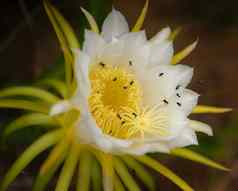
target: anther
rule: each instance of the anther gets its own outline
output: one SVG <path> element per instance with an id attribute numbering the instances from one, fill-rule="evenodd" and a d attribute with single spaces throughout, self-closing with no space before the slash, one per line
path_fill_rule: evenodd
<path id="1" fill-rule="evenodd" d="M 133 85 L 134 83 L 133 79 L 130 83 L 130 85 Z"/>
<path id="2" fill-rule="evenodd" d="M 123 86 L 123 89 L 127 89 L 127 86 Z"/>
<path id="3" fill-rule="evenodd" d="M 116 81 L 117 80 L 116 76 L 114 79 L 113 77 L 113 81 Z"/>
<path id="4" fill-rule="evenodd" d="M 133 65 L 131 60 L 129 60 L 129 65 L 132 66 Z"/>
<path id="5" fill-rule="evenodd" d="M 123 121 L 122 120 L 121 125 L 125 124 L 125 121 Z"/>
<path id="6" fill-rule="evenodd" d="M 182 96 L 178 93 L 175 95 L 180 98 Z"/>
<path id="7" fill-rule="evenodd" d="M 177 102 L 177 105 L 180 106 L 181 106 L 181 103 Z"/>
<path id="8" fill-rule="evenodd" d="M 165 99 L 162 101 L 166 104 L 169 104 L 169 102 Z"/>

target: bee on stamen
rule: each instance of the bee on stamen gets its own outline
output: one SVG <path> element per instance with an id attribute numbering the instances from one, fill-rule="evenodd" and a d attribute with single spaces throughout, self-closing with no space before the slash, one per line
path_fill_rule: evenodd
<path id="1" fill-rule="evenodd" d="M 137 114 L 133 112 L 132 115 L 135 117 L 137 117 Z"/>
<path id="2" fill-rule="evenodd" d="M 118 113 L 117 116 L 120 120 L 122 119 L 120 115 Z"/>
<path id="3" fill-rule="evenodd" d="M 105 67 L 105 64 L 102 62 L 100 62 L 99 65 L 103 67 Z"/>

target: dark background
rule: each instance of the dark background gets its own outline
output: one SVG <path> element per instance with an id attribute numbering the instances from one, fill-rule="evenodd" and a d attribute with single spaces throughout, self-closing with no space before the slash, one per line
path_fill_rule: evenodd
<path id="1" fill-rule="evenodd" d="M 234 111 L 228 114 L 192 116 L 210 124 L 214 130 L 214 137 L 199 136 L 200 146 L 197 150 L 214 159 L 232 168 L 231 172 L 225 173 L 191 162 L 171 157 L 157 156 L 161 160 L 180 175 L 198 191 L 238 191 L 238 151 L 237 147 L 238 141 L 238 118 L 237 114 L 238 98 L 238 17 L 237 9 L 238 0 L 198 0 L 150 0 L 149 11 L 144 26 L 149 38 L 163 27 L 168 26 L 174 27 L 183 26 L 183 31 L 174 43 L 176 52 L 199 37 L 199 43 L 195 51 L 181 63 L 190 65 L 196 68 L 191 88 L 201 94 L 200 103 L 212 105 L 232 107 Z M 2 0 L 0 8 L 0 87 L 19 84 L 29 84 L 41 77 L 46 71 L 52 75 L 61 73 L 54 67 L 61 53 L 57 39 L 43 9 L 41 1 L 19 0 Z M 112 2 L 108 0 L 61 0 L 51 1 L 72 24 L 81 38 L 86 22 L 80 11 L 80 5 L 90 10 L 100 23 L 111 8 Z M 33 130 L 27 134 L 29 139 L 20 134 L 14 136 L 9 144 L 2 147 L 0 151 L 0 175 L 4 174 L 9 166 L 37 134 Z M 144 4 L 144 0 L 118 0 L 113 3 L 115 8 L 119 9 L 128 19 L 131 27 L 133 25 Z M 17 179 L 9 190 L 31 190 L 31 184 L 41 161 L 45 156 L 41 156 L 32 163 Z M 179 189 L 163 177 L 155 175 L 158 182 L 158 190 L 177 190 Z M 18 113 L 3 110 L 0 117 L 3 122 Z"/>

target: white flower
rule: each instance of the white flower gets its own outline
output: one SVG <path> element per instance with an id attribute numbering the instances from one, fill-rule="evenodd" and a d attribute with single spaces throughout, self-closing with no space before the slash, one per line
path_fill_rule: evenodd
<path id="1" fill-rule="evenodd" d="M 146 15 L 149 0 L 147 0 L 133 28 L 129 31 L 128 25 L 121 13 L 114 9 L 104 22 L 101 36 L 95 20 L 91 14 L 82 8 L 93 32 L 86 31 L 85 42 L 81 51 L 77 38 L 71 26 L 57 10 L 48 1 L 44 0 L 43 3 L 47 14 L 54 28 L 62 48 L 65 60 L 65 81 L 54 79 L 44 79 L 42 84 L 54 89 L 54 93 L 37 87 L 11 87 L 0 91 L 0 107 L 21 109 L 31 111 L 10 122 L 3 132 L 3 138 L 17 130 L 35 125 L 42 127 L 54 127 L 31 144 L 14 163 L 1 182 L 0 190 L 5 191 L 11 183 L 35 157 L 50 147 L 54 147 L 40 169 L 32 190 L 44 190 L 50 180 L 55 173 L 62 166 L 55 188 L 56 191 L 68 190 L 76 169 L 78 167 L 77 190 L 88 190 L 101 187 L 101 180 L 105 191 L 120 190 L 141 190 L 134 177 L 129 174 L 132 169 L 142 183 L 150 190 L 157 190 L 152 176 L 145 166 L 158 172 L 169 179 L 185 191 L 194 190 L 185 181 L 151 156 L 143 155 L 149 152 L 168 152 L 172 155 L 198 162 L 227 172 L 229 169 L 187 148 L 176 148 L 198 143 L 195 130 L 212 136 L 212 131 L 209 126 L 201 122 L 190 120 L 186 117 L 191 113 L 224 113 L 232 110 L 228 108 L 221 108 L 203 105 L 197 105 L 198 94 L 186 88 L 192 77 L 193 72 L 192 68 L 182 65 L 176 65 L 195 48 L 196 42 L 174 55 L 172 43 L 179 31 L 178 29 L 171 32 L 169 28 L 165 28 L 151 39 L 147 40 L 144 30 L 139 32 Z M 17 98 L 4 99 L 16 96 Z M 55 91 L 60 95 L 54 95 Z M 24 97 L 18 100 L 18 96 Z"/>
<path id="2" fill-rule="evenodd" d="M 186 88 L 191 80 L 194 71 L 191 67 L 183 65 L 170 65 L 174 54 L 173 45 L 169 38 L 171 31 L 169 27 L 165 28 L 148 41 L 144 31 L 134 32 L 129 32 L 129 27 L 123 15 L 114 8 L 104 21 L 101 34 L 86 30 L 84 44 L 82 50 L 75 50 L 75 60 L 76 74 L 78 86 L 77 91 L 70 101 L 70 105 L 80 108 L 80 119 L 77 125 L 78 140 L 83 144 L 89 144 L 94 146 L 103 151 L 118 154 L 127 153 L 139 155 L 150 152 L 168 152 L 173 148 L 186 146 L 198 143 L 195 131 L 200 131 L 212 136 L 212 131 L 208 125 L 188 119 L 188 116 L 197 104 L 198 94 Z M 59 112 L 55 111 L 60 108 L 57 104 L 53 109 L 55 114 Z M 69 105 L 64 102 L 63 105 Z"/>

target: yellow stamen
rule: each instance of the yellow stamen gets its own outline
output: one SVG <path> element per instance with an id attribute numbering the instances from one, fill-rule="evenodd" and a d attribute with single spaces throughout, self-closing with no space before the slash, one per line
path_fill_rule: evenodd
<path id="1" fill-rule="evenodd" d="M 127 114 L 121 117 L 126 121 L 124 127 L 128 128 L 128 136 L 130 137 L 134 135 L 144 138 L 145 134 L 149 134 L 152 136 L 156 134 L 156 135 L 163 136 L 167 136 L 169 135 L 167 127 L 168 127 L 168 115 L 165 108 L 161 107 L 158 107 L 154 106 L 156 107 L 151 107 L 142 109 L 142 111 L 136 117 L 132 112 L 128 112 L 131 114 L 129 115 Z"/>
<path id="2" fill-rule="evenodd" d="M 156 134 L 162 136 L 168 136 L 168 115 L 166 109 L 162 107 L 152 107 L 142 108 L 142 94 L 140 85 L 133 75 L 122 68 L 108 66 L 103 63 L 100 63 L 93 67 L 90 73 L 90 78 L 92 87 L 92 91 L 89 100 L 90 109 L 98 125 L 102 130 L 105 133 L 118 138 L 123 138 L 138 137 L 144 138 L 145 134 L 153 135 Z"/>
<path id="3" fill-rule="evenodd" d="M 123 138 L 127 138 L 127 133 L 128 129 L 124 128 L 124 122 L 122 116 L 127 114 L 128 116 L 130 111 L 134 111 L 131 113 L 138 113 L 141 104 L 141 100 L 142 96 L 141 93 L 141 89 L 138 83 L 132 74 L 128 73 L 124 70 L 119 68 L 106 66 L 102 64 L 93 68 L 90 73 L 90 78 L 92 87 L 92 91 L 91 95 L 89 99 L 89 103 L 91 111 L 99 127 L 102 128 L 103 132 L 117 137 Z"/>

